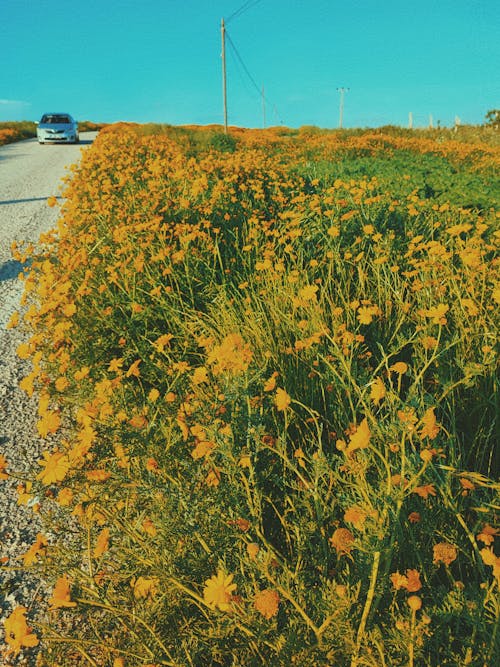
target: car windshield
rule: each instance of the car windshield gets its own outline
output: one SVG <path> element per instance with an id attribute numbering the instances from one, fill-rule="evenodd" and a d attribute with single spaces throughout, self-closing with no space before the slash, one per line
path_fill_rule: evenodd
<path id="1" fill-rule="evenodd" d="M 44 115 L 42 118 L 41 123 L 48 124 L 70 124 L 71 122 L 70 118 L 65 115 L 60 115 L 53 114 L 49 115 Z"/>

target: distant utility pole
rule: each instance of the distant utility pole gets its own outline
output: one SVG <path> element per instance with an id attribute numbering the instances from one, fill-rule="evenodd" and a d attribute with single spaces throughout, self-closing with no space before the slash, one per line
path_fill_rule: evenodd
<path id="1" fill-rule="evenodd" d="M 339 128 L 341 129 L 343 124 L 343 120 L 344 100 L 344 96 L 345 92 L 349 91 L 351 89 L 344 87 L 340 87 L 336 90 L 340 92 L 340 99 L 339 120 Z"/>
<path id="2" fill-rule="evenodd" d="M 413 113 L 411 112 L 409 112 L 409 116 L 408 125 L 409 129 L 412 129 L 413 127 Z"/>
<path id="3" fill-rule="evenodd" d="M 263 127 L 265 130 L 266 126 L 266 114 L 265 97 L 264 86 L 262 86 L 262 102 L 263 122 Z"/>
<path id="4" fill-rule="evenodd" d="M 223 103 L 224 125 L 224 131 L 226 135 L 228 133 L 227 110 L 227 93 L 226 70 L 226 64 L 225 41 L 225 28 L 224 17 L 221 20 L 221 30 L 222 52 L 222 64 L 223 86 Z"/>
<path id="5" fill-rule="evenodd" d="M 431 113 L 429 116 L 429 129 L 433 129 L 433 116 Z"/>

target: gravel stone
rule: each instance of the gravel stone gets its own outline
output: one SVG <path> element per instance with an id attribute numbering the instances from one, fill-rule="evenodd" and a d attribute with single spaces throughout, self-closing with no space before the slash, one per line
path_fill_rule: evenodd
<path id="1" fill-rule="evenodd" d="M 59 213 L 58 207 L 50 208 L 47 204 L 47 197 L 54 196 L 61 200 L 62 178 L 68 174 L 67 167 L 79 160 L 82 149 L 91 144 L 97 133 L 81 133 L 81 145 L 55 145 L 39 146 L 36 140 L 28 140 L 0 147 L 0 451 L 7 459 L 9 472 L 17 472 L 20 480 L 11 479 L 0 482 L 0 556 L 7 565 L 0 570 L 0 662 L 3 639 L 3 622 L 17 604 L 35 610 L 44 584 L 33 574 L 16 570 L 20 563 L 19 558 L 35 540 L 41 527 L 36 515 L 29 507 L 18 505 L 16 487 L 24 475 L 34 468 L 43 450 L 51 445 L 39 437 L 36 429 L 37 413 L 37 400 L 35 396 L 30 398 L 18 388 L 19 381 L 30 372 L 30 362 L 19 359 L 15 350 L 28 337 L 21 327 L 7 330 L 7 324 L 13 312 L 20 309 L 20 300 L 23 290 L 23 283 L 18 277 L 24 267 L 12 258 L 10 248 L 13 241 L 37 242 L 41 233 L 45 233 L 55 226 Z M 33 664 L 32 652 L 27 652 L 27 658 L 22 655 L 10 663 L 20 666 Z"/>

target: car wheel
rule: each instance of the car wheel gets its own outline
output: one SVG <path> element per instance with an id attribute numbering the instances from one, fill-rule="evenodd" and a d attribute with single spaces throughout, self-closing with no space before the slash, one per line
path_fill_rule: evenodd
<path id="1" fill-rule="evenodd" d="M 45 142 L 41 141 L 37 142 L 40 144 L 38 145 L 44 145 Z"/>

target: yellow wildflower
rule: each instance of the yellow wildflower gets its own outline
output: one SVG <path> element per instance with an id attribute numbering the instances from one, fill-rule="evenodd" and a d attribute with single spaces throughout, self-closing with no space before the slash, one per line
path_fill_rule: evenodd
<path id="1" fill-rule="evenodd" d="M 280 598 L 278 592 L 272 589 L 265 589 L 258 592 L 254 597 L 254 608 L 263 616 L 268 620 L 277 615 L 279 606 Z"/>
<path id="2" fill-rule="evenodd" d="M 59 491 L 57 497 L 57 501 L 59 505 L 63 506 L 69 506 L 73 499 L 73 491 L 68 488 L 64 488 Z"/>
<path id="3" fill-rule="evenodd" d="M 258 553 L 259 553 L 260 549 L 259 545 L 257 543 L 253 542 L 248 544 L 247 543 L 246 551 L 247 549 L 247 553 L 251 560 L 255 560 Z"/>
<path id="4" fill-rule="evenodd" d="M 318 290 L 318 285 L 308 285 L 299 290 L 299 296 L 301 301 L 305 302 L 312 301 L 316 301 L 316 294 Z"/>
<path id="5" fill-rule="evenodd" d="M 109 548 L 110 532 L 108 528 L 104 528 L 99 534 L 97 538 L 95 547 L 92 555 L 96 558 L 98 558 L 106 552 Z"/>
<path id="6" fill-rule="evenodd" d="M 147 518 L 142 522 L 142 527 L 145 532 L 150 536 L 153 537 L 157 534 L 157 529 L 155 525 L 151 519 Z"/>
<path id="7" fill-rule="evenodd" d="M 425 413 L 421 421 L 421 423 L 423 426 L 419 434 L 421 438 L 425 438 L 434 439 L 438 434 L 440 430 L 440 425 L 436 422 L 436 418 L 434 412 L 434 408 L 430 407 Z"/>
<path id="8" fill-rule="evenodd" d="M 237 585 L 232 583 L 234 574 L 227 575 L 220 569 L 217 574 L 205 581 L 205 587 L 203 592 L 203 596 L 206 603 L 211 609 L 218 609 L 222 611 L 229 611 L 231 607 L 232 592 L 236 590 Z"/>
<path id="9" fill-rule="evenodd" d="M 365 417 L 354 433 L 350 437 L 349 443 L 345 451 L 347 455 L 350 454 L 356 450 L 366 448 L 368 447 L 371 436 L 371 434 L 366 417 Z"/>
<path id="10" fill-rule="evenodd" d="M 153 597 L 157 593 L 159 582 L 158 577 L 154 577 L 146 578 L 148 577 L 139 576 L 136 581 L 134 578 L 130 583 L 130 584 L 133 589 L 134 596 L 138 599 L 145 598 L 149 596 Z"/>
<path id="11" fill-rule="evenodd" d="M 229 373 L 234 374 L 246 371 L 253 357 L 252 351 L 239 334 L 233 333 L 226 336 L 220 345 L 214 347 L 208 355 L 207 362 L 209 365 L 213 365 L 213 374 L 218 375 L 225 373 Z"/>
<path id="12" fill-rule="evenodd" d="M 483 561 L 486 565 L 493 568 L 493 575 L 497 580 L 499 586 L 500 584 L 500 557 L 496 556 L 491 547 L 481 549 L 480 553 Z"/>
<path id="13" fill-rule="evenodd" d="M 42 534 L 38 532 L 35 542 L 31 546 L 26 553 L 22 555 L 23 562 L 25 566 L 29 566 L 33 564 L 36 560 L 38 556 L 43 556 L 46 552 L 46 548 L 48 544 L 47 538 Z"/>
<path id="14" fill-rule="evenodd" d="M 381 378 L 377 377 L 372 384 L 371 388 L 370 397 L 373 402 L 377 405 L 379 404 L 381 400 L 385 397 L 386 393 L 385 386 Z"/>
<path id="15" fill-rule="evenodd" d="M 8 646 L 8 653 L 12 653 L 15 656 L 19 654 L 23 647 L 33 647 L 38 645 L 39 641 L 36 635 L 31 633 L 31 629 L 27 624 L 25 616 L 27 609 L 21 606 L 15 608 L 8 618 L 4 621 L 5 635 L 5 641 Z"/>
<path id="16" fill-rule="evenodd" d="M 420 575 L 418 571 L 414 569 L 406 569 L 406 575 L 407 579 L 406 590 L 409 592 L 415 592 L 421 589 L 422 585 L 420 579 Z"/>
<path id="17" fill-rule="evenodd" d="M 140 375 L 139 365 L 141 364 L 142 360 L 138 359 L 130 366 L 126 373 L 126 377 L 139 377 Z"/>
<path id="18" fill-rule="evenodd" d="M 399 572 L 395 572 L 390 575 L 390 579 L 395 590 L 399 590 L 402 588 L 406 588 L 408 584 L 408 578 L 404 575 L 400 574 Z"/>
<path id="19" fill-rule="evenodd" d="M 449 310 L 449 306 L 446 304 L 439 304 L 438 306 L 427 309 L 422 309 L 417 312 L 418 315 L 422 317 L 431 318 L 434 324 L 439 324 L 444 325 L 448 322 L 445 316 Z"/>
<path id="20" fill-rule="evenodd" d="M 191 455 L 193 459 L 197 460 L 204 457 L 209 455 L 215 447 L 215 443 L 207 440 L 198 441 L 195 447 L 191 452 Z"/>
<path id="21" fill-rule="evenodd" d="M 433 546 L 433 563 L 436 564 L 442 563 L 448 565 L 452 563 L 457 557 L 457 551 L 456 546 L 452 544 L 447 542 L 441 542 Z"/>
<path id="22" fill-rule="evenodd" d="M 490 524 L 485 524 L 482 529 L 480 533 L 477 535 L 477 539 L 481 541 L 485 544 L 489 546 L 489 545 L 493 544 L 495 537 L 498 535 L 499 531 L 495 528 L 489 525 Z"/>
<path id="23" fill-rule="evenodd" d="M 284 389 L 278 388 L 276 392 L 275 399 L 275 403 L 278 411 L 285 411 L 289 407 L 291 403 L 291 399 L 288 393 Z"/>
<path id="24" fill-rule="evenodd" d="M 436 494 L 435 488 L 433 484 L 428 484 L 415 487 L 412 492 L 416 494 L 425 499 L 427 499 L 429 495 L 435 496 Z"/>
<path id="25" fill-rule="evenodd" d="M 208 474 L 205 479 L 205 483 L 210 487 L 216 487 L 219 485 L 221 476 L 219 470 L 217 469 L 212 469 Z"/>
<path id="26" fill-rule="evenodd" d="M 74 607 L 76 606 L 76 602 L 70 600 L 70 583 L 66 575 L 64 575 L 58 579 L 55 585 L 52 596 L 48 601 L 50 605 L 50 609 Z"/>
<path id="27" fill-rule="evenodd" d="M 353 546 L 355 539 L 352 533 L 348 529 L 344 528 L 337 528 L 334 532 L 329 540 L 331 544 L 336 550 L 338 556 L 349 554 Z"/>
<path id="28" fill-rule="evenodd" d="M 86 478 L 90 481 L 99 482 L 103 482 L 111 477 L 111 472 L 101 469 L 97 469 L 95 470 L 91 470 L 86 473 Z"/>
<path id="29" fill-rule="evenodd" d="M 46 450 L 43 454 L 44 460 L 38 462 L 45 469 L 37 475 L 37 479 L 41 480 L 44 485 L 49 485 L 63 480 L 70 468 L 70 463 L 68 457 L 63 453 L 57 451 L 50 455 Z"/>
<path id="30" fill-rule="evenodd" d="M 157 388 L 152 388 L 148 394 L 148 400 L 152 403 L 156 402 L 158 400 L 160 393 Z"/>
<path id="31" fill-rule="evenodd" d="M 7 472 L 7 467 L 8 463 L 4 456 L 0 454 L 0 480 L 3 480 L 8 479 L 9 476 Z"/>
<path id="32" fill-rule="evenodd" d="M 41 419 L 37 423 L 37 429 L 39 434 L 42 438 L 46 438 L 50 434 L 55 433 L 59 428 L 61 423 L 61 419 L 58 413 L 54 411 L 47 410 L 41 415 Z"/>
<path id="33" fill-rule="evenodd" d="M 408 597 L 407 603 L 411 610 L 415 612 L 422 608 L 422 601 L 420 597 L 415 595 Z"/>
<path id="34" fill-rule="evenodd" d="M 277 373 L 273 373 L 273 375 L 264 383 L 264 387 L 263 388 L 265 392 L 269 392 L 274 390 L 276 386 L 276 379 Z"/>
<path id="35" fill-rule="evenodd" d="M 350 507 L 345 511 L 344 516 L 344 520 L 348 523 L 352 523 L 357 529 L 362 529 L 366 520 L 367 516 L 367 512 L 358 506 L 355 505 Z"/>
<path id="36" fill-rule="evenodd" d="M 199 367 L 195 369 L 192 377 L 192 381 L 195 386 L 200 384 L 209 382 L 209 379 L 206 367 Z"/>
<path id="37" fill-rule="evenodd" d="M 391 371 L 399 375 L 402 375 L 406 373 L 408 369 L 408 365 L 404 362 L 396 362 L 396 363 L 392 365 L 389 369 Z"/>

